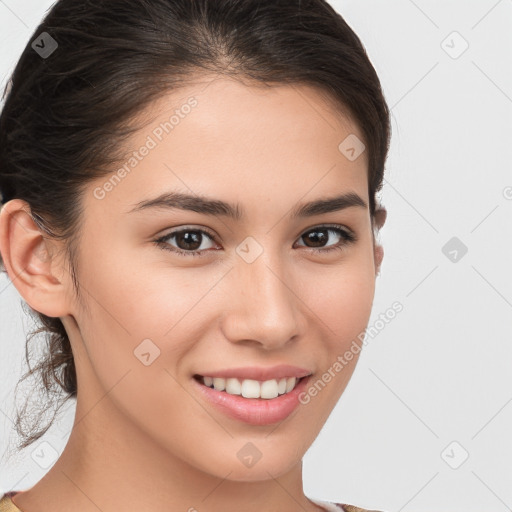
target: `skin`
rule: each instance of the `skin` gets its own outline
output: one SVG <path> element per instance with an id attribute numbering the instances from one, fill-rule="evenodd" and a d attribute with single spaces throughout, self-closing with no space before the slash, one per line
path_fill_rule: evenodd
<path id="1" fill-rule="evenodd" d="M 259 427 L 229 418 L 201 399 L 192 383 L 192 374 L 229 367 L 292 364 L 311 370 L 313 383 L 343 354 L 368 324 L 383 250 L 374 240 L 369 209 L 356 207 L 293 221 L 288 212 L 299 203 L 354 191 L 368 204 L 367 152 L 350 162 L 337 147 L 351 133 L 363 139 L 361 131 L 316 89 L 303 85 L 265 88 L 219 77 L 164 96 L 145 112 L 150 122 L 130 139 L 126 148 L 140 149 L 154 128 L 193 95 L 199 104 L 101 201 L 92 192 L 109 177 L 91 182 L 83 195 L 84 215 L 77 269 L 84 302 L 76 300 L 62 244 L 42 237 L 24 202 L 16 198 L 5 205 L 0 214 L 0 247 L 10 279 L 30 307 L 51 317 L 60 317 L 70 338 L 77 370 L 78 386 L 75 423 L 61 457 L 37 484 L 14 499 L 24 512 L 169 510 L 223 512 L 322 510 L 303 495 L 302 459 L 341 396 L 357 363 L 357 355 L 306 405 L 301 405 L 282 423 Z M 199 194 L 241 205 L 247 217 L 241 221 L 173 209 L 125 213 L 137 203 L 169 190 Z M 200 249 L 208 252 L 204 258 L 184 256 L 162 249 L 151 241 L 181 226 L 212 231 L 217 240 L 203 236 Z M 331 253 L 313 253 L 304 232 L 326 223 L 339 224 L 354 232 L 359 240 Z M 133 354 L 134 349 L 147 337 L 160 349 L 160 355 L 147 367 Z M 264 250 L 250 265 L 235 250 L 250 235 Z M 240 462 L 236 453 L 251 441 L 263 455 L 250 469 Z M 324 247 L 344 241 L 337 233 L 328 231 Z M 387 212 L 382 207 L 375 218 L 377 229 L 383 225 Z M 167 244 L 186 250 L 187 246 L 174 237 Z"/>

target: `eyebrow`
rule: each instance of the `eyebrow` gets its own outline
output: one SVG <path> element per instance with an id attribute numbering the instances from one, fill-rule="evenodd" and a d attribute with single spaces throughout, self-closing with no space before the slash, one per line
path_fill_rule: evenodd
<path id="1" fill-rule="evenodd" d="M 130 210 L 127 213 L 151 209 L 178 209 L 195 212 L 206 215 L 227 217 L 239 222 L 244 216 L 243 210 L 239 204 L 233 204 L 215 199 L 197 195 L 193 195 L 177 192 L 166 192 L 152 199 L 144 200 L 138 203 Z M 347 208 L 354 207 L 368 208 L 366 202 L 357 194 L 353 192 L 349 192 L 335 197 L 321 198 L 311 202 L 306 203 L 302 203 L 293 208 L 290 214 L 291 218 L 304 218 L 333 212 L 343 210 Z"/>

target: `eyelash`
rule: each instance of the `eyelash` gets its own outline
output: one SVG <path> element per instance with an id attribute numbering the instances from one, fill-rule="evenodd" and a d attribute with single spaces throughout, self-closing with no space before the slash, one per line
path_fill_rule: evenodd
<path id="1" fill-rule="evenodd" d="M 202 229 L 185 228 L 167 234 L 152 241 L 163 250 L 167 250 L 184 256 L 201 257 L 205 256 L 208 250 L 186 251 L 169 245 L 166 241 L 167 240 L 181 233 L 190 232 L 200 233 L 208 236 L 212 241 L 216 242 L 215 237 L 210 233 Z M 358 239 L 355 234 L 344 229 L 339 225 L 333 224 L 335 225 L 320 225 L 313 228 L 309 229 L 302 234 L 300 238 L 305 234 L 317 230 L 325 229 L 328 231 L 333 231 L 339 233 L 343 239 L 343 241 L 335 245 L 319 249 L 305 246 L 306 248 L 315 253 L 324 254 L 332 251 L 343 250 L 346 245 L 357 242 Z"/>

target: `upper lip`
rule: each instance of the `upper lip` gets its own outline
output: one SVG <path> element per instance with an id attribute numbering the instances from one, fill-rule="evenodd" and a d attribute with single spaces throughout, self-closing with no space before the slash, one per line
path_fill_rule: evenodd
<path id="1" fill-rule="evenodd" d="M 275 379 L 281 379 L 285 377 L 294 377 L 299 378 L 310 375 L 312 372 L 306 369 L 290 365 L 283 364 L 271 367 L 248 367 L 228 368 L 221 370 L 212 371 L 208 370 L 197 375 L 213 377 L 237 378 L 242 380 L 247 379 L 251 379 L 261 381 L 265 381 Z"/>

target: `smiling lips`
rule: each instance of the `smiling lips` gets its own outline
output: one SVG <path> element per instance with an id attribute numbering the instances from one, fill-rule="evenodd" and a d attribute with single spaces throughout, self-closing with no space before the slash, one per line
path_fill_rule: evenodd
<path id="1" fill-rule="evenodd" d="M 251 379 L 244 379 L 240 381 L 238 378 L 228 378 L 204 376 L 201 380 L 203 384 L 218 391 L 224 391 L 233 395 L 240 395 L 246 398 L 256 398 L 271 399 L 283 394 L 290 392 L 295 386 L 299 379 L 295 377 L 285 377 L 278 380 L 274 379 L 263 381 L 259 381 Z"/>
<path id="2" fill-rule="evenodd" d="M 195 378 L 205 385 L 218 391 L 222 391 L 234 395 L 240 395 L 245 398 L 258 398 L 271 399 L 287 393 L 294 389 L 298 381 L 302 378 L 311 374 L 309 370 L 289 365 L 280 365 L 268 368 L 260 367 L 247 367 L 227 369 L 201 374 L 196 374 Z"/>
<path id="3" fill-rule="evenodd" d="M 227 369 L 216 371 L 207 371 L 195 374 L 193 379 L 201 396 L 210 404 L 231 418 L 255 425 L 263 426 L 281 421 L 291 414 L 299 405 L 299 395 L 303 393 L 312 374 L 310 370 L 289 365 L 281 365 L 268 368 L 248 367 Z"/>

